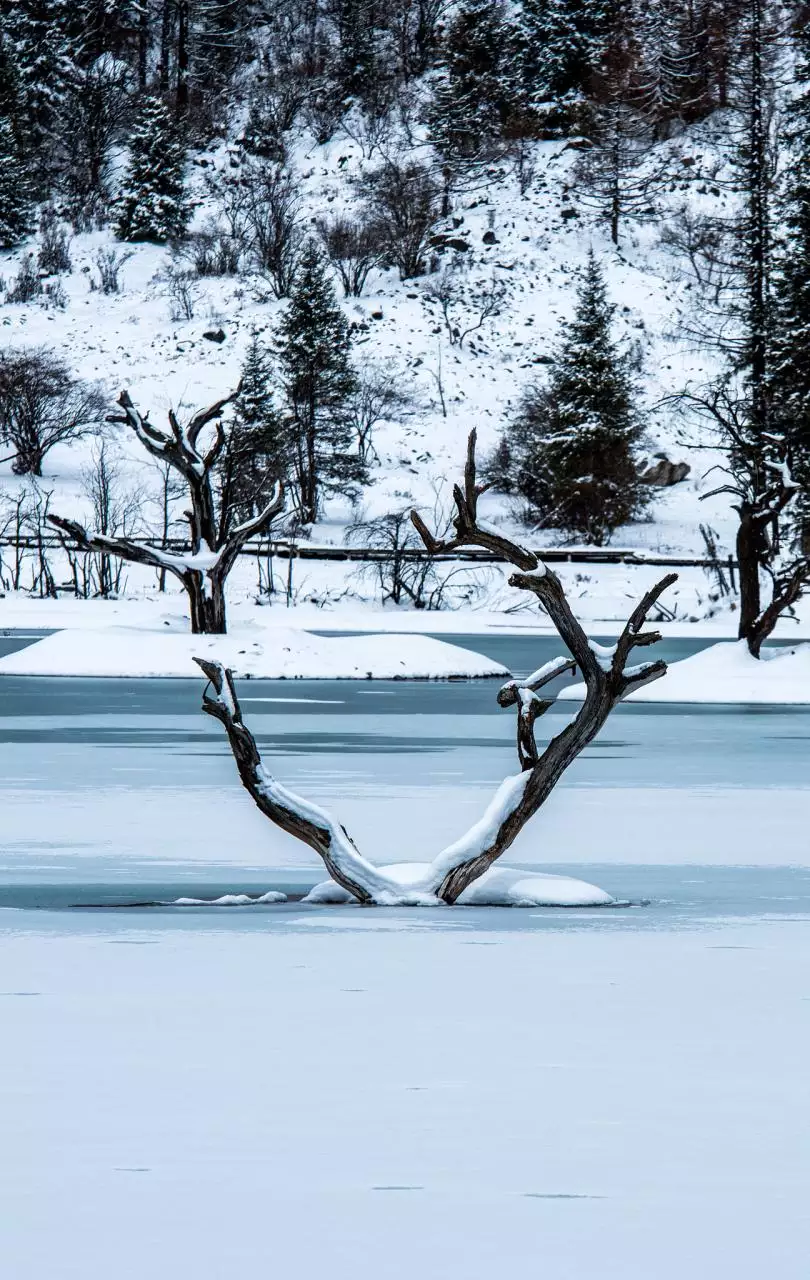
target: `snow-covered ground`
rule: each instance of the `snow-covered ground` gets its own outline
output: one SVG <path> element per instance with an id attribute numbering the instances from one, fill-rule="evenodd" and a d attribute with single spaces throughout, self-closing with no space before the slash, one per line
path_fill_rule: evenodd
<path id="1" fill-rule="evenodd" d="M 142 1280 L 143 1275 L 211 1280 L 330 1275 L 337 1280 L 547 1277 L 551 1280 L 598 1280 L 806 1278 L 806 1191 L 810 1168 L 808 1097 L 810 935 L 805 901 L 791 911 L 744 920 L 707 915 L 675 928 L 636 928 L 645 912 L 586 913 L 550 919 L 534 912 L 384 913 L 355 909 L 269 908 L 276 914 L 205 914 L 2 912 L 0 951 L 4 1047 L 0 1064 L 3 1103 L 2 1246 L 4 1272 L 16 1280 Z"/>
<path id="2" fill-rule="evenodd" d="M 372 273 L 366 296 L 345 302 L 347 317 L 357 324 L 356 362 L 398 370 L 401 389 L 414 395 L 414 410 L 403 421 L 381 423 L 375 442 L 379 457 L 359 509 L 370 516 L 416 504 L 440 521 L 450 510 L 450 484 L 460 473 L 467 432 L 477 427 L 482 458 L 490 450 L 528 381 L 541 376 L 561 318 L 571 315 L 577 271 L 591 246 L 596 249 L 618 307 L 615 330 L 641 361 L 642 400 L 650 409 L 646 448 L 691 462 L 691 475 L 673 489 L 655 490 L 647 520 L 616 532 L 614 545 L 669 554 L 704 554 L 700 523 L 713 526 L 723 555 L 732 552 L 735 521 L 727 496 L 706 497 L 718 478 L 710 469 L 721 460 L 699 429 L 685 428 L 663 398 L 713 371 L 713 356 L 679 334 L 678 316 L 701 304 L 694 287 L 679 271 L 660 237 L 666 220 L 685 202 L 706 212 L 720 213 L 730 197 L 714 183 L 718 162 L 716 129 L 709 123 L 669 144 L 675 176 L 670 190 L 660 195 L 658 218 L 625 227 L 620 251 L 613 248 L 593 212 L 581 207 L 574 218 L 566 184 L 576 154 L 552 143 L 537 145 L 535 182 L 524 197 L 510 174 L 458 197 L 453 235 L 470 246 L 453 260 L 469 295 L 495 278 L 507 291 L 502 311 L 461 347 L 450 345 L 430 293 L 436 276 L 401 282 L 394 271 Z M 79 375 L 100 381 L 111 399 L 125 386 L 139 407 L 161 422 L 170 406 L 187 413 L 233 389 L 252 330 L 270 339 L 281 308 L 257 277 L 199 280 L 193 320 L 173 320 L 164 276 L 171 257 L 166 249 L 148 245 L 126 246 L 122 293 L 108 296 L 90 288 L 96 252 L 112 243 L 109 231 L 75 236 L 72 273 L 62 279 L 68 300 L 65 311 L 34 304 L 0 306 L 3 344 L 15 347 L 47 345 L 64 356 Z M 302 134 L 293 151 L 306 218 L 336 211 L 351 197 L 351 180 L 367 165 L 353 141 L 340 136 L 322 148 Z M 92 446 L 87 440 L 49 453 L 40 487 L 58 514 L 87 517 L 89 504 L 83 486 Z M 588 618 L 617 618 L 626 583 L 634 596 L 646 570 L 574 569 L 570 575 Z M 375 589 L 345 565 L 295 565 L 295 599 L 315 600 L 329 612 L 342 597 L 372 598 Z M 144 525 L 156 525 L 159 478 L 151 462 L 123 428 L 110 428 L 126 495 L 142 491 Z M 681 621 L 726 611 L 707 575 L 688 570 L 668 602 Z M 475 570 L 466 575 L 471 605 L 499 611 L 516 603 L 502 573 Z M 335 497 L 312 532 L 313 541 L 340 543 L 347 523 L 360 513 Z M 508 499 L 486 494 L 481 516 L 516 531 L 519 513 Z M 234 578 L 233 599 L 246 601 L 255 596 L 255 570 L 244 564 Z M 133 569 L 127 573 L 127 591 L 139 595 L 153 591 L 154 575 Z M 0 257 L 0 274 L 11 278 L 29 244 Z M 5 463 L 0 469 L 0 488 L 10 495 L 24 484 Z M 448 416 L 442 414 L 435 385 L 440 359 Z M 530 538 L 540 545 L 560 542 L 558 533 L 537 531 Z M 205 340 L 203 332 L 221 327 L 227 336 L 221 345 Z M 211 215 L 211 205 L 200 189 L 199 221 Z M 205 159 L 227 166 L 221 151 Z"/>

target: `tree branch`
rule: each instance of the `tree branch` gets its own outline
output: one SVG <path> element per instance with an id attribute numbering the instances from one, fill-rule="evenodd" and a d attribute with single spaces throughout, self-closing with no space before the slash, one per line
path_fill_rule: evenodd
<path id="1" fill-rule="evenodd" d="M 497 535 L 498 551 L 527 571 L 511 575 L 510 585 L 533 593 L 545 609 L 585 679 L 586 695 L 577 716 L 539 754 L 534 740 L 533 723 L 549 704 L 541 698 L 535 708 L 536 690 L 564 669 L 564 658 L 535 673 L 534 687 L 512 682 L 499 692 L 500 705 L 518 704 L 518 754 L 526 785 L 509 789 L 497 822 L 493 821 L 498 805 L 488 811 L 491 821 L 479 823 L 467 836 L 440 854 L 433 865 L 434 882 L 429 887 L 450 904 L 506 850 L 553 789 L 563 772 L 600 730 L 614 706 L 632 690 L 661 677 L 668 669 L 663 661 L 626 669 L 626 659 L 633 647 L 653 644 L 660 638 L 657 632 L 641 632 L 649 610 L 678 575 L 668 575 L 648 591 L 631 615 L 613 651 L 605 652 L 592 644 L 572 612 L 559 578 L 532 554 Z M 449 544 L 440 544 L 418 518 L 411 517 L 429 551 L 471 545 L 492 546 L 493 539 L 477 525 L 477 498 L 482 491 L 475 481 L 475 432 L 469 435 L 464 491 L 457 486 L 454 491 L 457 513 L 454 523 L 458 535 Z"/>
<path id="2" fill-rule="evenodd" d="M 384 901 L 392 883 L 360 855 L 344 827 L 340 825 L 324 810 L 283 787 L 264 768 L 254 737 L 244 723 L 231 672 L 218 663 L 196 658 L 194 660 L 208 678 L 214 694 L 204 693 L 202 709 L 221 723 L 225 728 L 242 784 L 252 797 L 262 813 L 282 829 L 305 843 L 321 857 L 331 877 L 361 903 Z"/>
<path id="3" fill-rule="evenodd" d="M 159 549 L 133 542 L 126 538 L 105 535 L 87 531 L 82 525 L 75 521 L 49 513 L 46 517 L 47 522 L 68 535 L 84 550 L 116 555 L 124 559 L 159 569 L 165 568 L 183 581 L 189 569 L 181 559 Z"/>

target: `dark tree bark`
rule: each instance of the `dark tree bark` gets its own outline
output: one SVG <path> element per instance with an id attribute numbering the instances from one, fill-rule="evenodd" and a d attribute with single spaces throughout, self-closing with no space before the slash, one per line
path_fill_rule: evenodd
<path id="1" fill-rule="evenodd" d="M 476 484 L 475 434 L 470 433 L 464 488 L 455 486 L 456 537 L 442 543 L 434 538 L 416 512 L 411 517 L 430 554 L 477 545 L 502 555 L 520 570 L 509 579 L 512 586 L 533 593 L 545 608 L 570 652 L 545 666 L 526 681 L 510 681 L 499 691 L 499 705 L 516 708 L 520 774 L 505 780 L 487 811 L 486 820 L 472 828 L 463 838 L 438 855 L 408 900 L 415 901 L 419 894 L 451 904 L 503 854 L 550 793 L 567 767 L 597 734 L 616 704 L 635 690 L 666 674 L 666 663 L 661 660 L 627 666 L 632 649 L 657 643 L 660 633 L 642 630 L 649 612 L 664 590 L 678 577 L 671 573 L 654 586 L 636 607 L 613 649 L 603 650 L 591 643 L 572 613 L 559 579 L 531 552 L 477 523 L 477 500 L 486 487 Z M 266 817 L 319 852 L 331 876 L 361 903 L 403 902 L 402 885 L 362 858 L 343 827 L 322 810 L 286 790 L 264 770 L 254 738 L 244 725 L 231 674 L 219 664 L 197 659 L 214 690 L 203 698 L 203 710 L 224 724 L 243 784 Z M 561 674 L 574 671 L 581 673 L 587 689 L 581 708 L 572 721 L 540 753 L 534 739 L 534 722 L 554 701 L 538 697 L 538 691 Z"/>
<path id="2" fill-rule="evenodd" d="M 225 442 L 220 416 L 222 410 L 238 392 L 224 398 L 198 413 L 185 425 L 181 424 L 173 411 L 169 411 L 171 434 L 159 430 L 138 412 L 127 392 L 123 392 L 118 402 L 123 412 L 110 420 L 128 424 L 151 455 L 175 469 L 183 477 L 188 489 L 191 508 L 185 513 L 190 525 L 190 548 L 188 554 L 176 554 L 156 547 L 144 546 L 131 540 L 86 531 L 79 523 L 54 515 L 48 517 L 50 523 L 69 535 L 85 550 L 102 552 L 173 573 L 181 582 L 189 598 L 192 633 L 197 634 L 221 634 L 226 632 L 225 582 L 243 545 L 264 529 L 284 506 L 283 490 L 279 483 L 270 502 L 257 516 L 233 528 L 223 537 L 220 532 L 228 523 L 218 521 L 212 486 L 213 470 Z M 215 436 L 212 444 L 205 450 L 199 447 L 202 430 L 211 422 L 215 422 Z"/>
<path id="3" fill-rule="evenodd" d="M 177 22 L 176 90 L 176 114 L 179 119 L 185 118 L 188 113 L 189 101 L 189 0 L 176 0 Z"/>

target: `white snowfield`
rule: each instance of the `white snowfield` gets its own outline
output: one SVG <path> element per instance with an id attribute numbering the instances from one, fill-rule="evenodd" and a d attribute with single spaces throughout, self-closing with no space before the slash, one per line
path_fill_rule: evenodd
<path id="1" fill-rule="evenodd" d="M 320 637 L 301 630 L 278 628 L 261 632 L 235 630 L 224 636 L 202 636 L 123 627 L 100 629 L 74 629 L 58 632 L 0 660 L 0 674 L 69 677 L 200 677 L 199 668 L 192 662 L 195 656 L 220 661 L 242 678 L 297 679 L 435 679 L 509 676 L 503 665 L 474 652 L 426 636 L 389 634 L 362 636 Z"/>
<path id="2" fill-rule="evenodd" d="M 684 660 L 669 664 L 667 675 L 632 694 L 627 701 L 656 703 L 755 704 L 810 704 L 810 643 L 773 650 L 763 649 L 761 659 L 757 660 L 750 655 L 744 642 L 717 643 Z M 584 684 L 570 685 L 559 694 L 560 699 L 578 701 L 584 697 Z"/>

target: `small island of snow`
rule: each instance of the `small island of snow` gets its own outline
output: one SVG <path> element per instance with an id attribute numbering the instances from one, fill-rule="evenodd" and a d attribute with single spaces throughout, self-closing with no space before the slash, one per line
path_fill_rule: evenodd
<path id="1" fill-rule="evenodd" d="M 506 667 L 478 653 L 427 636 L 387 634 L 322 637 L 304 631 L 282 628 L 232 630 L 226 635 L 199 635 L 141 628 L 109 627 L 101 629 L 70 629 L 61 631 L 0 659 L 0 674 L 72 677 L 200 677 L 193 657 L 215 660 L 230 668 L 237 678 L 292 679 L 440 679 L 509 676 Z"/>

